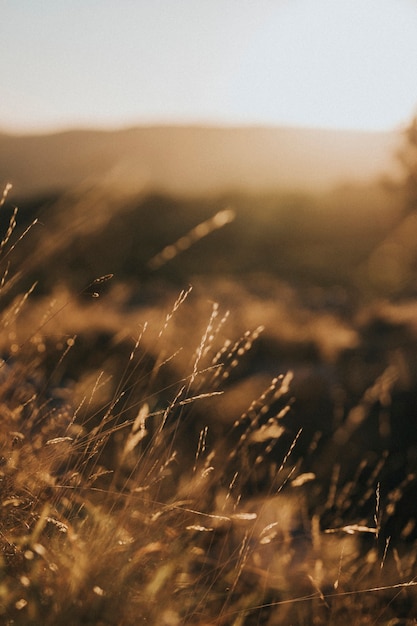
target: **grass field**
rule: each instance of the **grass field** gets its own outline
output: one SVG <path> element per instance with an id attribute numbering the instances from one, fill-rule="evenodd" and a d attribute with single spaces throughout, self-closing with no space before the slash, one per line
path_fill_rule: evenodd
<path id="1" fill-rule="evenodd" d="M 9 626 L 61 624 L 198 626 L 413 624 L 417 618 L 417 429 L 417 305 L 410 238 L 414 221 L 400 219 L 397 203 L 376 189 L 345 189 L 319 200 L 298 195 L 182 201 L 157 195 L 139 199 L 111 194 L 108 189 L 88 189 L 59 198 L 32 199 L 14 216 L 14 200 L 5 194 L 2 206 L 0 372 L 0 476 L 1 482 L 0 537 L 0 620 Z"/>

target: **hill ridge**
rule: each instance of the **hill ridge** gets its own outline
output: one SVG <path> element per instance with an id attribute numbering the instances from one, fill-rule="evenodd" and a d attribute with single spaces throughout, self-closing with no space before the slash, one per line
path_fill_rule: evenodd
<path id="1" fill-rule="evenodd" d="M 299 189 L 305 191 L 325 190 L 345 182 L 367 183 L 386 173 L 391 173 L 396 163 L 395 154 L 401 144 L 400 132 L 355 131 L 289 127 L 197 125 L 159 125 L 155 124 L 110 130 L 92 129 L 74 129 L 41 134 L 19 135 L 0 132 L 0 183 L 12 182 L 19 196 L 76 187 L 87 182 L 99 183 L 104 182 L 137 190 L 158 191 L 174 194 L 216 194 L 229 191 L 256 192 Z"/>

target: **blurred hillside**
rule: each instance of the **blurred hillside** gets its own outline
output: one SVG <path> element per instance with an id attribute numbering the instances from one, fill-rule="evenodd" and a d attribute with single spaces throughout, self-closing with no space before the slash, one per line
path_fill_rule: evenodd
<path id="1" fill-rule="evenodd" d="M 224 192 L 260 193 L 282 190 L 324 191 L 347 181 L 358 184 L 367 183 L 396 168 L 395 154 L 401 141 L 400 133 L 378 133 L 266 127 L 141 127 L 116 131 L 97 131 L 85 130 L 62 132 L 57 134 L 24 136 L 0 134 L 0 184 L 13 183 L 15 194 L 20 197 L 77 187 L 81 184 L 109 183 L 130 191 L 155 192 L 178 195 L 217 195 Z"/>
<path id="2" fill-rule="evenodd" d="M 35 217 L 40 219 L 28 243 L 19 244 L 16 253 L 25 267 L 26 280 L 38 280 L 38 290 L 48 290 L 62 280 L 78 291 L 102 274 L 114 273 L 119 281 L 152 284 L 161 280 L 176 285 L 192 283 L 199 277 L 218 276 L 244 280 L 250 275 L 267 274 L 313 292 L 316 286 L 320 289 L 346 289 L 361 296 L 412 296 L 416 293 L 414 239 L 417 224 L 411 215 L 405 221 L 405 174 L 414 168 L 404 162 L 405 134 L 265 128 L 148 127 L 116 131 L 76 131 L 40 136 L 0 135 L 0 180 L 13 183 L 12 200 L 3 208 L 0 228 L 4 236 L 15 204 L 19 207 L 19 226 L 23 231 Z M 187 241 L 187 234 L 217 213 L 230 208 L 234 215 L 233 222 L 213 232 Z M 151 261 L 168 247 L 169 262 Z M 380 182 L 397 179 L 401 167 L 403 184 L 384 185 Z"/>

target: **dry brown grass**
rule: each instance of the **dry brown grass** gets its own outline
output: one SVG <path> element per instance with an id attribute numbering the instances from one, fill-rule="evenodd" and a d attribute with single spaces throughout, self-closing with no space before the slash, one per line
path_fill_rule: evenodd
<path id="1" fill-rule="evenodd" d="M 286 371 L 239 380 L 237 373 L 261 338 L 260 316 L 280 327 L 286 343 L 318 342 L 330 363 L 344 347 L 356 346 L 357 333 L 334 317 L 315 317 L 297 307 L 297 317 L 291 316 L 283 305 L 261 307 L 261 298 L 240 293 L 240 319 L 234 320 L 204 296 L 181 292 L 168 307 L 127 308 L 122 286 L 102 298 L 81 298 L 58 285 L 53 295 L 37 300 L 27 292 L 3 306 L 0 339 L 2 358 L 0 365 L 0 621 L 8 626 L 61 624 L 242 626 L 302 624 L 411 624 L 417 614 L 416 571 L 417 549 L 402 528 L 403 536 L 387 536 L 385 528 L 415 478 L 411 475 L 390 490 L 381 492 L 382 462 L 366 458 L 351 475 L 341 477 L 341 447 L 349 446 L 376 406 L 387 410 L 395 378 L 390 370 L 371 384 L 318 452 L 319 436 L 303 443 L 303 429 L 292 425 L 292 374 Z M 14 244 L 14 217 L 2 247 L 3 290 L 14 277 L 7 270 Z M 323 342 L 323 327 L 333 329 Z M 302 326 L 303 338 L 295 331 Z"/>

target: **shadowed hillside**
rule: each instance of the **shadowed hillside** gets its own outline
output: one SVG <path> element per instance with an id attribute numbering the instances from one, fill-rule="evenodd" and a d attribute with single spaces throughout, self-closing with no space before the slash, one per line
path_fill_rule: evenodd
<path id="1" fill-rule="evenodd" d="M 137 191 L 147 190 L 178 194 L 215 194 L 226 191 L 260 192 L 281 189 L 314 191 L 326 189 L 347 180 L 364 183 L 376 178 L 393 168 L 395 152 L 400 139 L 398 133 L 373 133 L 323 130 L 253 127 L 230 128 L 190 127 L 144 127 L 109 132 L 99 131 L 72 131 L 49 135 L 17 136 L 0 134 L 0 184 L 12 182 L 19 196 L 66 188 L 73 188 L 82 183 L 108 182 Z"/>

